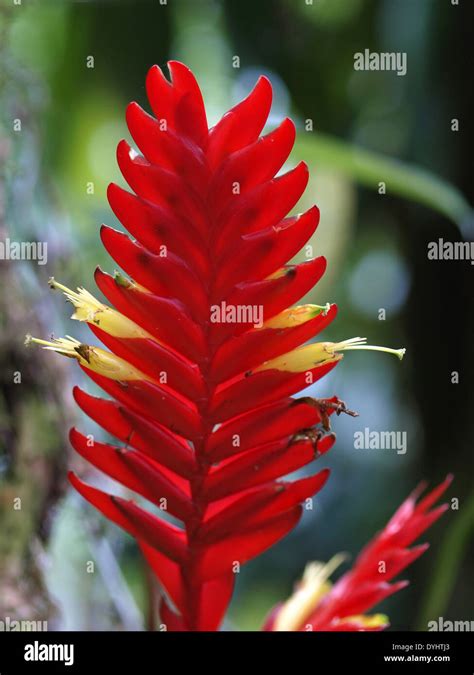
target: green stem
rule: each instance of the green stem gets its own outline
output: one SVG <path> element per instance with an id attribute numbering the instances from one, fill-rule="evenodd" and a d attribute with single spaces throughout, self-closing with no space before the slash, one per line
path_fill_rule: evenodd
<path id="1" fill-rule="evenodd" d="M 417 625 L 419 630 L 427 631 L 428 622 L 442 616 L 448 605 L 457 576 L 458 569 L 462 561 L 464 552 L 469 540 L 469 535 L 474 529 L 474 494 L 473 492 L 444 538 L 431 579 L 426 596 L 424 600 Z"/>

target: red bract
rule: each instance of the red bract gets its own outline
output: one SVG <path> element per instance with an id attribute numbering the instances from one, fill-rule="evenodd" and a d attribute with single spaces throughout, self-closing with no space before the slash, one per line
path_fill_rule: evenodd
<path id="1" fill-rule="evenodd" d="M 262 76 L 249 96 L 233 108 L 209 131 L 201 93 L 192 73 L 182 63 L 170 62 L 171 83 L 156 65 L 149 71 L 146 86 L 154 118 L 133 102 L 127 109 L 127 123 L 141 156 L 124 141 L 118 145 L 117 160 L 132 193 L 112 183 L 107 193 L 112 210 L 134 239 L 105 225 L 100 234 L 107 251 L 129 277 L 96 271 L 96 285 L 116 309 L 102 303 L 81 287 L 74 292 L 51 279 L 51 287 L 63 290 L 76 309 L 73 318 L 86 322 L 110 351 L 80 343 L 71 338 L 36 343 L 73 358 L 113 400 L 99 399 L 76 388 L 75 397 L 81 409 L 125 446 L 95 442 L 73 429 L 70 443 L 91 464 L 152 504 L 152 511 L 138 503 L 104 493 L 71 475 L 70 481 L 87 500 L 136 539 L 167 594 L 161 605 L 161 618 L 170 630 L 216 630 L 221 622 L 240 566 L 274 544 L 297 524 L 302 512 L 301 503 L 319 491 L 329 476 L 326 470 L 289 483 L 281 478 L 306 465 L 330 448 L 335 438 L 329 432 L 328 415 L 344 408 L 338 400 L 293 399 L 294 394 L 322 377 L 338 363 L 344 350 L 365 348 L 361 337 L 338 343 L 316 343 L 299 347 L 327 327 L 337 313 L 334 305 L 289 307 L 315 286 L 327 266 L 322 256 L 296 265 L 287 263 L 315 231 L 320 216 L 316 206 L 300 216 L 286 218 L 305 190 L 309 174 L 304 163 L 277 177 L 294 143 L 295 127 L 287 118 L 270 134 L 260 137 L 270 109 L 272 93 L 269 81 Z M 160 517 L 160 509 L 176 519 L 176 525 Z M 404 350 L 385 350 L 402 356 Z"/>
<path id="2" fill-rule="evenodd" d="M 383 615 L 364 615 L 375 605 L 407 585 L 407 581 L 390 582 L 427 549 L 428 543 L 407 548 L 449 508 L 446 503 L 431 509 L 451 483 L 453 477 L 449 477 L 421 500 L 416 502 L 424 488 L 421 484 L 402 504 L 382 531 L 363 549 L 351 570 L 345 574 L 331 587 L 328 580 L 331 573 L 343 560 L 343 556 L 336 556 L 328 565 L 312 564 L 307 567 L 302 581 L 291 598 L 286 603 L 275 608 L 271 613 L 265 625 L 265 630 L 340 631 L 381 630 L 388 625 L 388 619 Z"/>

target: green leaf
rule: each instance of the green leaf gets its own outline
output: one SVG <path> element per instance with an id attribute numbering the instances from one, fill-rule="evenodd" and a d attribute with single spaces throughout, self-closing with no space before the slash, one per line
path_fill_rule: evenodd
<path id="1" fill-rule="evenodd" d="M 310 162 L 318 161 L 321 165 L 335 169 L 350 177 L 362 185 L 376 190 L 380 181 L 385 182 L 388 193 L 396 194 L 434 209 L 457 224 L 462 233 L 466 234 L 473 221 L 473 210 L 460 191 L 447 181 L 426 170 L 356 146 L 322 133 L 318 132 L 311 135 L 307 132 L 306 136 L 300 134 L 295 147 L 302 158 Z"/>
<path id="2" fill-rule="evenodd" d="M 423 604 L 418 623 L 418 630 L 427 630 L 428 622 L 442 616 L 446 611 L 452 591 L 457 579 L 457 572 L 462 562 L 464 553 L 474 528 L 474 492 L 457 516 L 449 531 L 445 536 L 437 559 L 429 586 L 429 590 Z"/>

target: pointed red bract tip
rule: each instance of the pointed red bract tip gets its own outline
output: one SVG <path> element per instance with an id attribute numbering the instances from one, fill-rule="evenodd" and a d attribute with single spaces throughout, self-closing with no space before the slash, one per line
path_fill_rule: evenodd
<path id="1" fill-rule="evenodd" d="M 407 548 L 447 510 L 447 504 L 430 509 L 451 484 L 453 477 L 449 474 L 446 479 L 419 501 L 420 493 L 425 487 L 424 482 L 402 503 L 383 530 L 375 536 L 362 551 L 351 568 L 332 587 L 324 586 L 328 578 L 320 572 L 311 579 L 305 578 L 287 603 L 281 604 L 271 611 L 262 630 L 306 630 L 331 631 L 384 629 L 389 623 L 383 615 L 365 616 L 368 611 L 388 597 L 406 587 L 410 583 L 406 580 L 389 583 L 423 554 L 430 547 L 427 543 Z M 312 607 L 306 599 L 312 597 L 317 598 Z"/>

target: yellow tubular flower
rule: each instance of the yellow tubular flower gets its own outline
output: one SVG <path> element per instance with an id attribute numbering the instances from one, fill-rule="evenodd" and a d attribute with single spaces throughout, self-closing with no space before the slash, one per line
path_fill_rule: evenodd
<path id="1" fill-rule="evenodd" d="M 365 350 L 380 351 L 396 355 L 401 360 L 405 353 L 406 349 L 399 349 L 397 350 L 383 347 L 367 345 L 366 338 L 355 337 L 338 343 L 328 342 L 313 343 L 299 348 L 266 362 L 254 370 L 253 372 L 275 369 L 284 371 L 297 372 L 303 372 L 322 364 L 328 363 L 342 358 L 341 352 L 352 350 Z"/>
<path id="2" fill-rule="evenodd" d="M 74 291 L 68 288 L 51 277 L 49 284 L 51 288 L 61 290 L 75 308 L 75 311 L 71 317 L 72 319 L 89 323 L 96 325 L 110 335 L 117 338 L 153 338 L 150 334 L 135 323 L 117 311 L 98 300 L 89 292 L 85 288 L 79 287 Z"/>
<path id="3" fill-rule="evenodd" d="M 289 308 L 272 318 L 263 323 L 262 330 L 267 328 L 276 329 L 281 329 L 294 327 L 302 324 L 314 318 L 320 314 L 327 314 L 331 306 L 329 302 L 325 306 L 321 306 L 313 304 L 307 304 Z"/>
<path id="4" fill-rule="evenodd" d="M 333 587 L 329 579 L 333 572 L 345 561 L 347 556 L 343 554 L 337 554 L 328 563 L 312 562 L 307 565 L 302 578 L 294 592 L 281 608 L 276 617 L 272 631 L 297 631 L 305 628 L 305 623 L 315 611 L 322 600 Z M 373 615 L 354 615 L 338 619 L 338 624 L 354 624 L 361 628 L 367 629 L 385 627 L 390 623 L 387 616 L 383 614 L 375 614 Z"/>
<path id="5" fill-rule="evenodd" d="M 384 627 L 389 625 L 389 619 L 387 615 L 381 614 L 376 614 L 372 615 L 356 615 L 340 619 L 339 624 L 355 624 L 364 628 L 379 628 Z"/>
<path id="6" fill-rule="evenodd" d="M 48 341 L 27 335 L 25 341 L 26 346 L 32 343 L 40 344 L 44 349 L 56 352 L 70 358 L 75 358 L 79 364 L 93 371 L 100 375 L 119 381 L 144 380 L 153 382 L 152 378 L 149 377 L 119 357 L 98 347 L 88 345 L 81 343 L 77 340 L 69 336 Z"/>
<path id="7" fill-rule="evenodd" d="M 315 609 L 321 600 L 331 589 L 330 576 L 346 559 L 345 554 L 337 554 L 326 564 L 314 561 L 308 564 L 305 569 L 301 580 L 298 584 L 294 593 L 284 604 L 278 612 L 273 629 L 275 631 L 297 631 L 303 626 L 305 621 Z"/>

